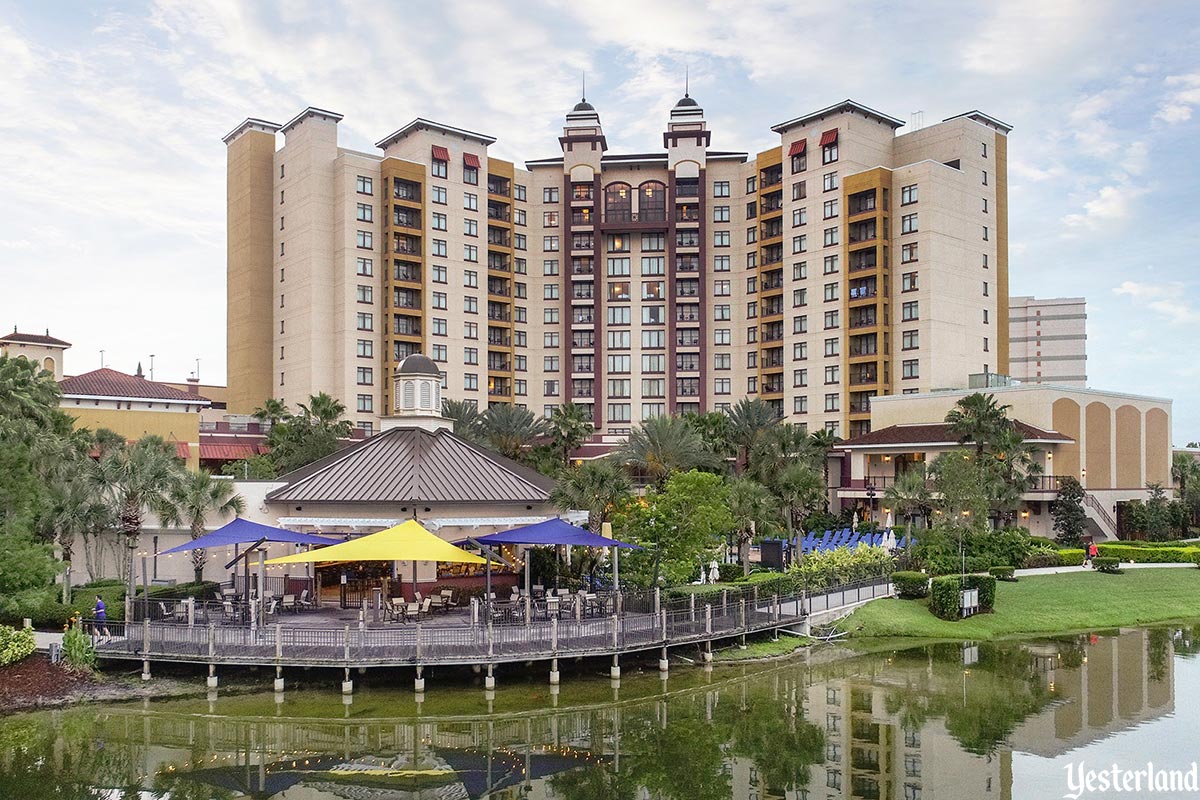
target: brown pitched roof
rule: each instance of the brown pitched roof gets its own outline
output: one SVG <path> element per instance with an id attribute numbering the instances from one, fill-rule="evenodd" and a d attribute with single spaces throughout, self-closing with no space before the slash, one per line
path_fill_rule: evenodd
<path id="1" fill-rule="evenodd" d="M 13 333 L 0 337 L 0 342 L 6 342 L 67 347 L 71 347 L 70 343 L 65 341 L 48 335 L 48 330 L 46 335 L 20 333 L 14 329 Z"/>
<path id="2" fill-rule="evenodd" d="M 172 401 L 210 402 L 207 398 L 160 383 L 119 372 L 109 368 L 103 368 L 64 379 L 59 383 L 64 396 L 113 397 L 135 399 Z"/>
<path id="3" fill-rule="evenodd" d="M 838 449 L 850 449 L 858 447 L 902 445 L 957 444 L 959 439 L 953 434 L 949 423 L 931 423 L 927 424 L 906 424 L 889 426 L 838 444 Z M 1027 441 L 1056 442 L 1068 443 L 1074 440 L 1058 432 L 1045 430 L 1014 419 L 1013 423 Z"/>
<path id="4" fill-rule="evenodd" d="M 268 500 L 288 502 L 369 503 L 546 503 L 555 484 L 553 480 L 507 458 L 460 438 L 447 429 L 432 432 L 415 428 L 394 428 L 351 446 L 281 478 L 288 484 L 268 494 Z"/>

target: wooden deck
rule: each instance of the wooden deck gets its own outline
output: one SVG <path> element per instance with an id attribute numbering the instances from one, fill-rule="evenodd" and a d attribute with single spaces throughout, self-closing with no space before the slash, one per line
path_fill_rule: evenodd
<path id="1" fill-rule="evenodd" d="M 316 623 L 313 615 L 298 615 L 262 626 L 146 620 L 141 622 L 108 623 L 109 637 L 92 635 L 98 657 L 105 659 L 270 666 L 369 667 L 445 665 L 485 665 L 571 657 L 610 656 L 682 645 L 691 645 L 801 624 L 809 614 L 831 611 L 892 593 L 890 577 L 885 576 L 817 594 L 801 594 L 784 597 L 761 597 L 752 590 L 724 593 L 717 603 L 676 602 L 653 609 L 600 616 L 492 624 L 471 624 L 470 617 L 446 617 L 402 625 L 374 626 L 362 622 L 331 624 L 328 616 Z"/>

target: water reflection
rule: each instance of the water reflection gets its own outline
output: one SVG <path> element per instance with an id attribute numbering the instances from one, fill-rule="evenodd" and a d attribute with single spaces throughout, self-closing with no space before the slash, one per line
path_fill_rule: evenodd
<path id="1" fill-rule="evenodd" d="M 1200 646 L 1196 630 L 1155 629 L 1019 643 L 941 645 L 806 664 L 798 662 L 733 671 L 679 671 L 663 686 L 653 677 L 629 681 L 613 692 L 605 681 L 576 681 L 564 688 L 559 708 L 548 707 L 548 687 L 516 686 L 501 690 L 489 715 L 475 689 L 435 689 L 419 709 L 408 692 L 374 690 L 346 705 L 338 695 L 311 692 L 167 703 L 110 705 L 28 715 L 0 720 L 0 797 L 193 799 L 252 797 L 276 800 L 521 798 L 668 798 L 682 800 L 795 798 L 934 799 L 1014 796 L 1013 750 L 1051 760 L 1174 712 L 1175 657 L 1193 655 Z M 1061 788 L 1047 787 L 1045 796 L 1026 790 L 1020 797 L 1062 796 Z M 834 655 L 820 650 L 813 662 Z"/>

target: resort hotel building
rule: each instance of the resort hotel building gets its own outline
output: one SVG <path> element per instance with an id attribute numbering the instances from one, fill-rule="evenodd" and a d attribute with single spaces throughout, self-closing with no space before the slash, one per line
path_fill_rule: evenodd
<path id="1" fill-rule="evenodd" d="M 716 150 L 700 103 L 686 94 L 665 116 L 661 150 L 611 153 L 597 109 L 582 100 L 566 116 L 558 154 L 517 164 L 491 157 L 492 136 L 419 118 L 378 140 L 375 154 L 340 147 L 337 113 L 309 107 L 284 124 L 249 118 L 226 135 L 228 171 L 228 411 L 245 415 L 273 396 L 293 405 L 322 390 L 342 400 L 359 429 L 374 433 L 392 403 L 393 372 L 406 355 L 422 353 L 439 365 L 447 399 L 523 405 L 541 415 L 568 401 L 586 407 L 601 441 L 613 441 L 650 416 L 725 409 L 743 397 L 762 398 L 791 422 L 852 437 L 869 432 L 871 397 L 966 385 L 967 375 L 1009 370 L 1006 124 L 977 110 L 898 136 L 903 121 L 848 100 L 773 126 L 778 143 L 759 153 Z"/>

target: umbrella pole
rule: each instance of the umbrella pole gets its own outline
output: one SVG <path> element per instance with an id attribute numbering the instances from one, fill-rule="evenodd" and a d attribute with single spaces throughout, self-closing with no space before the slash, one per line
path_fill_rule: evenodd
<path id="1" fill-rule="evenodd" d="M 412 601 L 417 602 L 417 563 L 414 559 L 412 562 Z"/>
<path id="2" fill-rule="evenodd" d="M 485 571 L 485 602 L 488 606 L 488 613 L 490 619 L 490 609 L 492 589 L 492 573 L 491 566 L 492 564 L 491 551 L 485 553 L 486 562 Z"/>
<path id="3" fill-rule="evenodd" d="M 525 552 L 525 564 L 524 577 L 525 595 L 530 597 L 531 587 L 531 547 L 526 545 Z"/>
<path id="4" fill-rule="evenodd" d="M 612 546 L 611 549 L 612 553 L 613 567 L 614 591 L 618 593 L 620 592 L 619 570 L 619 548 Z"/>

